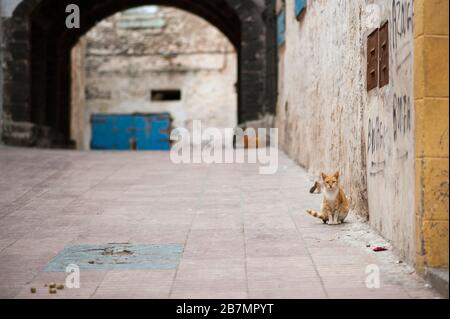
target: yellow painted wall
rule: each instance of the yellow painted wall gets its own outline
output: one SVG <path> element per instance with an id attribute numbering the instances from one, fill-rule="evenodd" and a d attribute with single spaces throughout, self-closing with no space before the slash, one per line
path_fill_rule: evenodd
<path id="1" fill-rule="evenodd" d="M 449 251 L 449 178 L 448 172 L 449 158 L 449 64 L 448 60 L 449 50 L 449 19 L 448 15 L 449 5 L 449 0 L 414 0 L 414 23 L 415 27 L 414 42 L 414 83 L 415 105 L 416 141 L 415 151 L 416 165 L 416 266 L 419 272 L 423 272 L 426 267 L 448 267 Z"/>

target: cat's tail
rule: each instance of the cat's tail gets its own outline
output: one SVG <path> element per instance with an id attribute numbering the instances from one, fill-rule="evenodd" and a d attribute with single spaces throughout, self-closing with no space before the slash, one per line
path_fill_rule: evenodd
<path id="1" fill-rule="evenodd" d="M 325 219 L 325 215 L 321 212 L 319 212 L 308 209 L 307 211 L 306 209 L 306 213 L 312 216 L 313 217 L 321 219 L 323 222 Z"/>

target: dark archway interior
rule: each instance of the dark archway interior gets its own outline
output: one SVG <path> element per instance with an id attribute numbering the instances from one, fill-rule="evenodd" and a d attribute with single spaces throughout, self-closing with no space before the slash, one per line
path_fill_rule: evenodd
<path id="1" fill-rule="evenodd" d="M 70 49 L 77 43 L 78 39 L 98 22 L 114 13 L 134 7 L 150 4 L 172 6 L 195 14 L 205 19 L 224 33 L 235 47 L 238 54 L 238 119 L 240 123 L 257 119 L 266 113 L 273 113 L 274 105 L 268 101 L 266 91 L 273 92 L 275 88 L 268 88 L 267 84 L 274 86 L 274 79 L 268 79 L 267 57 L 270 46 L 266 42 L 272 40 L 268 36 L 266 23 L 273 20 L 264 18 L 268 14 L 251 0 L 96 0 L 24 0 L 14 11 L 13 18 L 6 22 L 6 26 L 14 35 L 7 40 L 7 49 L 10 53 L 5 71 L 10 73 L 5 82 L 5 94 L 4 101 L 5 109 L 10 112 L 11 122 L 3 137 L 5 142 L 11 144 L 31 145 L 42 144 L 41 140 L 47 140 L 46 144 L 62 146 L 69 144 L 70 128 Z M 80 7 L 80 29 L 67 29 L 66 24 L 66 6 L 73 3 Z M 14 92 L 20 88 L 22 92 L 21 99 Z M 269 61 L 275 65 L 277 61 Z"/>

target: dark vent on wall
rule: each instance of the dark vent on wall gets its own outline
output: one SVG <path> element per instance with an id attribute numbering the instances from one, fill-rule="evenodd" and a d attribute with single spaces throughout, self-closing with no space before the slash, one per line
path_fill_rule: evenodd
<path id="1" fill-rule="evenodd" d="M 181 90 L 152 90 L 151 93 L 151 100 L 154 101 L 180 101 L 181 99 Z"/>

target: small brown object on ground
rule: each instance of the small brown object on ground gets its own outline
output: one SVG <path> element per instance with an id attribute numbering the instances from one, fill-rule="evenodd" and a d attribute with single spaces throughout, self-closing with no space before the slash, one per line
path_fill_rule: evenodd
<path id="1" fill-rule="evenodd" d="M 54 288 L 50 288 L 49 291 L 50 294 L 56 294 L 57 292 L 58 291 Z"/>
<path id="2" fill-rule="evenodd" d="M 56 289 L 60 290 L 64 289 L 64 284 L 58 284 L 56 287 Z"/>
<path id="3" fill-rule="evenodd" d="M 34 294 L 34 292 L 35 294 L 37 290 L 35 289 L 37 288 L 32 287 L 30 288 L 30 292 Z"/>
<path id="4" fill-rule="evenodd" d="M 316 192 L 319 193 L 321 193 L 321 186 L 320 182 L 316 181 L 313 186 L 310 190 L 309 192 L 312 194 Z"/>
<path id="5" fill-rule="evenodd" d="M 55 283 L 51 283 L 47 286 L 49 286 L 49 288 L 56 288 L 56 284 Z"/>

